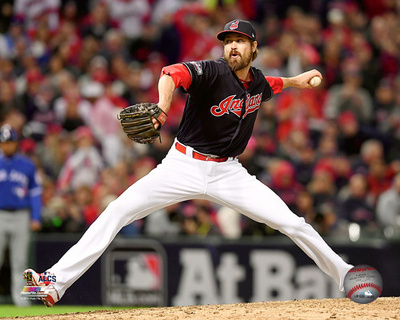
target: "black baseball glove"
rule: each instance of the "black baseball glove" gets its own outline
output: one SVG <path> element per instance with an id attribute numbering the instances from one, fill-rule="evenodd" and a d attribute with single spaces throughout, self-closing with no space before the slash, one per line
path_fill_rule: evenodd
<path id="1" fill-rule="evenodd" d="M 124 108 L 117 117 L 124 131 L 130 139 L 138 143 L 145 144 L 151 143 L 160 137 L 160 130 L 165 121 L 166 121 L 167 115 L 156 103 L 140 103 Z M 153 122 L 154 117 L 160 124 L 156 130 L 153 123 Z"/>

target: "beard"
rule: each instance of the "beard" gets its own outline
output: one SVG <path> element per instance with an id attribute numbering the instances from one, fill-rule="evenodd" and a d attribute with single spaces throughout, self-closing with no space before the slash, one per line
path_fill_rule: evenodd
<path id="1" fill-rule="evenodd" d="M 237 59 L 233 59 L 232 56 L 232 52 L 228 53 L 224 53 L 224 58 L 227 62 L 232 71 L 235 72 L 243 69 L 247 67 L 251 62 L 251 53 L 245 53 L 242 57 L 242 55 L 235 51 L 235 53 L 241 58 Z"/>

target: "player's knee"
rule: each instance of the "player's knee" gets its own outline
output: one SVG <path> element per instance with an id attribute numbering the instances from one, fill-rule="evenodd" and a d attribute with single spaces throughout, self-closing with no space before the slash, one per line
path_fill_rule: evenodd
<path id="1" fill-rule="evenodd" d="M 286 235 L 295 236 L 303 232 L 310 227 L 312 227 L 307 223 L 306 223 L 305 219 L 301 217 L 294 217 L 296 218 L 289 220 L 286 224 L 282 225 L 279 231 Z"/>
<path id="2" fill-rule="evenodd" d="M 115 217 L 115 216 L 119 215 L 123 215 L 126 210 L 124 205 L 120 204 L 122 203 L 117 199 L 110 202 L 105 209 L 102 214 L 109 214 Z"/>
<path id="3" fill-rule="evenodd" d="M 142 202 L 136 200 L 141 198 L 132 199 L 132 201 L 127 201 L 125 197 L 125 199 L 117 198 L 109 203 L 105 210 L 104 210 L 102 214 L 109 215 L 111 219 L 121 219 L 123 220 L 130 219 L 135 216 L 136 213 L 143 211 L 144 205 Z"/>

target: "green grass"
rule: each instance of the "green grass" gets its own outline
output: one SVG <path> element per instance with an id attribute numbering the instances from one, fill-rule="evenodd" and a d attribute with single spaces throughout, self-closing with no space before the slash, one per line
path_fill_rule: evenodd
<path id="1" fill-rule="evenodd" d="M 0 318 L 9 317 L 15 317 L 44 315 L 57 314 L 71 313 L 78 312 L 85 312 L 99 310 L 104 310 L 127 309 L 132 309 L 129 307 L 120 307 L 98 306 L 62 306 L 64 305 L 57 306 L 57 305 L 51 308 L 48 308 L 43 305 L 35 305 L 28 307 L 19 307 L 12 305 L 0 305 Z"/>

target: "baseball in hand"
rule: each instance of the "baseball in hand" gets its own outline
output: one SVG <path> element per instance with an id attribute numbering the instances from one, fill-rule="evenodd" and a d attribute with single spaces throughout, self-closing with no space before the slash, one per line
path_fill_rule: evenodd
<path id="1" fill-rule="evenodd" d="M 371 302 L 377 299 L 380 295 L 382 291 L 382 278 L 379 272 L 375 268 L 368 265 L 358 265 L 349 270 L 344 279 L 344 288 L 347 296 L 354 302 L 362 304 L 366 304 Z"/>
<path id="2" fill-rule="evenodd" d="M 313 77 L 309 82 L 309 83 L 312 87 L 316 87 L 320 85 L 321 83 L 321 78 L 317 76 Z"/>

